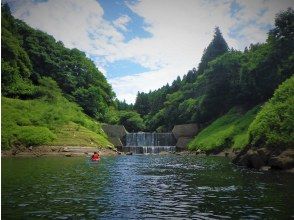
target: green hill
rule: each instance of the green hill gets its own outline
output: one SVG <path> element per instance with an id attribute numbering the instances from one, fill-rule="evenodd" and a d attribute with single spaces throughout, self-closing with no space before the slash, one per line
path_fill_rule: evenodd
<path id="1" fill-rule="evenodd" d="M 138 93 L 134 108 L 144 119 L 147 126 L 146 130 L 152 131 L 156 130 L 167 131 L 172 130 L 173 126 L 178 124 L 195 123 L 200 124 L 200 127 L 205 127 L 220 117 L 226 114 L 234 107 L 239 106 L 244 109 L 249 109 L 262 104 L 271 98 L 275 90 L 284 81 L 292 76 L 294 68 L 294 49 L 293 22 L 294 14 L 293 9 L 289 9 L 278 14 L 275 20 L 275 26 L 269 31 L 267 39 L 265 43 L 252 44 L 243 51 L 239 51 L 229 48 L 219 29 L 216 28 L 212 41 L 204 51 L 202 58 L 197 68 L 194 68 L 181 78 L 179 77 L 170 84 L 168 84 L 157 90 L 146 93 Z"/>
<path id="2" fill-rule="evenodd" d="M 189 149 L 192 150 L 200 149 L 206 151 L 217 149 L 229 148 L 230 147 L 237 149 L 243 148 L 249 144 L 249 136 L 248 129 L 250 125 L 254 119 L 261 107 L 258 106 L 244 113 L 241 112 L 236 108 L 231 109 L 228 113 L 214 121 L 214 122 L 201 131 L 189 144 Z"/>
<path id="3" fill-rule="evenodd" d="M 53 80 L 49 79 L 43 80 L 52 84 L 50 90 L 44 86 L 40 86 L 41 90 L 46 91 L 50 95 L 50 99 L 45 95 L 41 98 L 30 100 L 24 100 L 1 97 L 2 104 L 1 108 L 2 113 L 1 117 L 2 121 L 2 149 L 8 149 L 12 147 L 23 146 L 51 145 L 61 146 L 65 145 L 74 146 L 91 146 L 100 147 L 113 146 L 108 142 L 107 137 L 101 129 L 100 123 L 99 123 L 82 112 L 82 108 L 64 98 Z"/>
<path id="4" fill-rule="evenodd" d="M 8 5 L 4 4 L 1 8 L 1 43 L 2 55 L 1 59 L 2 113 L 2 123 L 1 127 L 2 149 L 8 149 L 19 146 L 58 145 L 98 146 L 102 147 L 111 146 L 98 121 L 107 122 L 112 121 L 112 114 L 108 113 L 115 109 L 114 94 L 110 85 L 92 61 L 86 57 L 85 53 L 78 50 L 65 48 L 61 42 L 57 42 L 53 37 L 43 32 L 33 29 L 21 21 L 14 18 L 11 14 Z"/>
<path id="5" fill-rule="evenodd" d="M 272 98 L 262 107 L 261 111 L 257 114 L 256 119 L 252 123 L 249 128 L 250 142 L 251 145 L 257 147 L 261 147 L 288 148 L 294 148 L 294 75 L 291 78 L 287 80 L 282 84 L 279 87 L 275 92 Z"/>

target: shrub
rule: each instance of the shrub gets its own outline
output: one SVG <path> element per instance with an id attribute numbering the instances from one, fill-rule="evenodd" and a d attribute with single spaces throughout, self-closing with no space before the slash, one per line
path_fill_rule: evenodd
<path id="1" fill-rule="evenodd" d="M 48 128 L 44 127 L 26 126 L 21 126 L 23 127 L 18 127 L 15 133 L 15 138 L 26 146 L 31 146 L 42 145 L 48 143 L 56 138 L 56 135 L 51 132 Z"/>
<path id="2" fill-rule="evenodd" d="M 286 81 L 275 91 L 274 95 L 264 106 L 250 126 L 249 129 L 249 136 L 250 144 L 257 147 L 261 146 L 270 147 L 274 146 L 281 147 L 294 147 L 294 132 L 293 128 L 294 124 L 294 76 Z"/>
<path id="3" fill-rule="evenodd" d="M 236 148 L 244 148 L 249 142 L 248 128 L 251 123 L 254 119 L 256 115 L 260 108 L 259 106 L 258 106 L 241 115 L 240 111 L 236 108 L 231 109 L 227 114 L 219 118 L 199 133 L 189 144 L 189 149 L 193 150 L 197 149 L 206 150 L 225 148 L 231 147 Z"/>

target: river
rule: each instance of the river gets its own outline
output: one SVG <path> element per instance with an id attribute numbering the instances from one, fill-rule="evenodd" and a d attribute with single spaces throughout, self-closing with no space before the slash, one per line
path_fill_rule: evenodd
<path id="1" fill-rule="evenodd" d="M 222 219 L 289 219 L 294 217 L 294 175 L 280 172 L 260 172 L 239 168 L 231 164 L 227 158 L 218 157 L 171 155 L 138 155 L 130 156 L 103 157 L 99 163 L 91 163 L 86 157 L 78 157 L 2 158 L 2 219 L 111 219 L 115 218 L 122 219 L 142 219 L 146 218 L 167 219 L 173 218 Z"/>

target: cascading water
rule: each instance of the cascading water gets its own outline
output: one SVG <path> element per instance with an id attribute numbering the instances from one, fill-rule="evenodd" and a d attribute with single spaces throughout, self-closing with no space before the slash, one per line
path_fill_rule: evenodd
<path id="1" fill-rule="evenodd" d="M 174 152 L 175 150 L 175 144 L 176 142 L 174 137 L 172 133 L 160 133 L 141 132 L 137 133 L 128 133 L 126 136 L 126 146 L 124 146 L 122 150 L 125 152 L 129 152 L 137 154 L 146 154 L 150 153 L 154 154 L 159 153 L 163 151 L 168 152 Z"/>

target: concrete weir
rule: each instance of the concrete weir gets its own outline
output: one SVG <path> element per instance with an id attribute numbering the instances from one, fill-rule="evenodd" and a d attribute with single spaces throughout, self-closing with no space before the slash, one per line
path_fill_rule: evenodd
<path id="1" fill-rule="evenodd" d="M 126 145 L 122 147 L 123 152 L 128 152 L 136 154 L 156 154 L 162 152 L 173 152 L 175 151 L 175 147 L 176 141 L 172 133 L 163 133 L 140 132 L 136 133 L 128 133 L 126 136 Z"/>
<path id="2" fill-rule="evenodd" d="M 107 135 L 110 142 L 120 151 L 134 153 L 138 154 L 151 153 L 159 153 L 163 151 L 178 151 L 187 150 L 187 146 L 190 141 L 198 134 L 200 128 L 199 128 L 198 124 L 187 124 L 175 125 L 172 132 L 163 133 L 151 132 L 146 132 L 128 133 L 123 125 L 111 125 L 105 124 L 101 126 Z"/>

